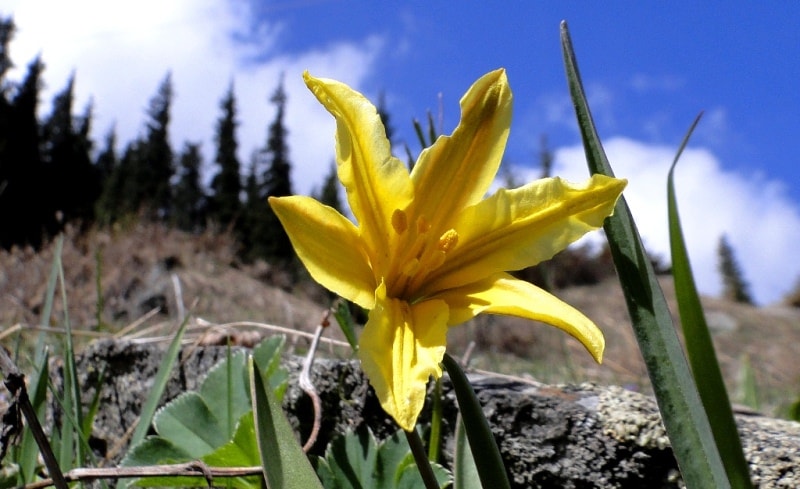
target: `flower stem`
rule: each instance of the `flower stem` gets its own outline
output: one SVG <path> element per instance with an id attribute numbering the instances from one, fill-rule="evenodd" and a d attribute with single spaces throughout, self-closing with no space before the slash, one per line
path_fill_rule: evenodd
<path id="1" fill-rule="evenodd" d="M 421 439 L 416 429 L 411 431 L 404 431 L 419 471 L 425 485 L 426 489 L 440 489 L 429 461 Z"/>

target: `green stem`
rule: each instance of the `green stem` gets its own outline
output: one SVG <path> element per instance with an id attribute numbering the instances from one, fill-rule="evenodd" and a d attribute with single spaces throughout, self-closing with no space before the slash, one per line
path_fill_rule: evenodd
<path id="1" fill-rule="evenodd" d="M 441 442 L 441 427 L 443 412 L 441 377 L 435 380 L 434 384 L 433 399 L 433 407 L 431 421 L 428 455 L 429 461 L 434 463 L 438 462 Z"/>
<path id="2" fill-rule="evenodd" d="M 426 489 L 440 489 L 432 468 L 428 460 L 426 452 L 421 439 L 417 431 L 413 430 L 414 431 L 404 431 L 419 471 L 425 485 Z"/>

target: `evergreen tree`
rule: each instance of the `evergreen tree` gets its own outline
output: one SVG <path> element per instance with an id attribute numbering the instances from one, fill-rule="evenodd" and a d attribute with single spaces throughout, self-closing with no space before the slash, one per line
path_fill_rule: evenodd
<path id="1" fill-rule="evenodd" d="M 95 165 L 98 169 L 101 180 L 104 185 L 116 168 L 118 164 L 118 160 L 115 148 L 116 146 L 116 132 L 113 126 L 106 135 L 105 140 L 105 144 L 103 148 L 98 154 Z"/>
<path id="2" fill-rule="evenodd" d="M 322 188 L 317 198 L 320 202 L 333 208 L 343 214 L 343 207 L 339 192 L 340 185 L 337 173 L 337 167 L 335 163 L 332 163 L 329 171 L 324 180 Z"/>
<path id="3" fill-rule="evenodd" d="M 240 195 L 242 190 L 240 167 L 241 166 L 236 154 L 238 147 L 236 136 L 236 102 L 232 83 L 225 97 L 221 103 L 222 115 L 218 121 L 216 134 L 217 150 L 215 162 L 219 167 L 219 171 L 213 179 L 211 184 L 212 192 L 211 212 L 214 220 L 224 227 L 233 223 L 239 216 L 242 210 Z"/>
<path id="4" fill-rule="evenodd" d="M 104 182 L 102 192 L 97 204 L 97 211 L 98 221 L 104 225 L 109 225 L 129 215 L 135 214 L 140 209 L 140 193 L 138 188 L 137 177 L 140 168 L 144 163 L 144 150 L 142 141 L 136 140 L 127 145 L 118 163 L 114 164 L 112 170 Z M 113 153 L 113 142 L 109 136 L 106 148 L 103 153 Z"/>
<path id="5" fill-rule="evenodd" d="M 0 91 L 5 95 L 6 88 L 5 85 L 5 76 L 8 70 L 13 67 L 10 55 L 9 45 L 15 33 L 16 28 L 12 17 L 0 18 Z"/>
<path id="6" fill-rule="evenodd" d="M 22 83 L 18 86 L 6 108 L 8 116 L 5 141 L 3 145 L 0 161 L 0 243 L 5 249 L 15 244 L 21 245 L 28 244 L 38 248 L 45 236 L 45 224 L 53 219 L 48 213 L 43 194 L 46 190 L 40 150 L 39 127 L 37 113 L 41 83 L 40 79 L 44 66 L 41 60 L 38 56 L 29 65 Z"/>
<path id="7" fill-rule="evenodd" d="M 718 268 L 722 277 L 723 285 L 723 296 L 727 299 L 736 302 L 750 304 L 754 304 L 749 291 L 749 286 L 744 278 L 743 273 L 735 257 L 734 252 L 725 235 L 719 238 L 717 253 L 718 251 Z"/>
<path id="8" fill-rule="evenodd" d="M 200 170 L 202 166 L 202 159 L 199 143 L 186 143 L 179 159 L 179 178 L 174 191 L 174 203 L 173 222 L 181 230 L 192 232 L 199 232 L 205 223 L 206 197 L 201 185 Z"/>
<path id="9" fill-rule="evenodd" d="M 143 142 L 143 159 L 135 172 L 138 189 L 136 195 L 137 207 L 142 206 L 146 212 L 147 217 L 154 220 L 161 220 L 168 219 L 171 211 L 171 186 L 170 181 L 174 174 L 173 161 L 173 153 L 170 145 L 168 132 L 173 91 L 170 72 L 160 85 L 156 94 L 151 100 L 147 112 L 149 119 L 146 125 L 146 136 Z"/>
<path id="10" fill-rule="evenodd" d="M 52 112 L 42 125 L 42 141 L 44 165 L 50 181 L 49 189 L 47 193 L 51 214 L 59 216 L 59 222 L 50 223 L 54 227 L 48 230 L 48 234 L 54 234 L 62 224 L 72 220 L 81 220 L 84 225 L 94 220 L 94 205 L 100 193 L 100 176 L 91 161 L 90 154 L 92 144 L 89 135 L 91 124 L 91 105 L 88 106 L 83 116 L 75 118 L 72 113 L 74 85 L 74 76 L 71 76 L 64 90 L 57 94 L 54 99 Z"/>
<path id="11" fill-rule="evenodd" d="M 243 208 L 241 223 L 239 230 L 239 239 L 244 257 L 250 260 L 258 258 L 263 258 L 268 256 L 270 236 L 269 222 L 268 221 L 271 210 L 263 195 L 263 191 L 259 176 L 259 152 L 255 152 L 252 157 L 245 185 L 245 202 Z"/>
<path id="12" fill-rule="evenodd" d="M 293 195 L 290 176 L 291 166 L 288 157 L 287 130 L 284 124 L 286 97 L 282 79 L 270 100 L 276 107 L 276 113 L 275 118 L 268 128 L 268 134 L 267 143 L 261 154 L 265 169 L 259 201 L 266 204 L 268 198 Z M 263 235 L 254 236 L 253 241 L 264 248 L 264 257 L 287 263 L 294 257 L 294 252 L 288 237 L 278 219 L 270 207 L 266 205 L 263 218 L 265 231 Z"/>
<path id="13" fill-rule="evenodd" d="M 385 92 L 382 91 L 379 96 L 378 104 L 377 109 L 378 114 L 384 126 L 385 130 L 386 136 L 390 143 L 393 141 L 394 133 L 394 129 L 391 123 L 391 118 L 386 105 Z"/>
<path id="14" fill-rule="evenodd" d="M 109 225 L 113 222 L 115 214 L 117 210 L 120 185 L 115 179 L 120 179 L 119 170 L 120 162 L 117 156 L 116 149 L 116 132 L 113 126 L 106 134 L 104 145 L 98 154 L 95 163 L 101 183 L 101 192 L 96 202 L 95 209 L 96 222 L 103 225 Z"/>

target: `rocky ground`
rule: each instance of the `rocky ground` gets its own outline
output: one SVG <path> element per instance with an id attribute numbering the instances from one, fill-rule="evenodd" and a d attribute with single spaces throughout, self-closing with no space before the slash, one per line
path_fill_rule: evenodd
<path id="1" fill-rule="evenodd" d="M 177 325 L 181 304 L 188 310 L 193 336 L 205 335 L 208 342 L 218 341 L 221 329 L 209 325 L 237 322 L 267 323 L 307 332 L 315 328 L 332 299 L 307 279 L 296 280 L 264 263 L 242 264 L 236 257 L 234 242 L 225 233 L 190 235 L 162 227 L 131 224 L 128 228 L 91 232 L 83 238 L 68 232 L 61 255 L 69 321 L 80 337 L 121 335 L 138 339 L 166 337 Z M 607 349 L 603 366 L 595 365 L 577 342 L 552 328 L 512 318 L 483 317 L 451 331 L 449 348 L 456 356 L 466 352 L 471 341 L 476 342 L 472 366 L 549 382 L 593 382 L 622 385 L 647 392 L 648 380 L 629 323 L 622 293 L 614 277 L 594 285 L 568 288 L 555 293 L 590 316 L 606 333 Z M 752 307 L 704 297 L 706 313 L 733 398 L 740 400 L 748 363 L 752 368 L 761 411 L 782 416 L 788 404 L 800 396 L 800 362 L 796 361 L 796 345 L 800 339 L 800 309 L 787 306 Z M 21 330 L 23 340 L 33 339 L 46 305 L 45 296 L 54 258 L 54 245 L 38 253 L 26 249 L 0 253 L 0 341 L 8 346 Z M 58 330 L 63 329 L 65 315 L 60 289 L 46 324 Z M 244 343 L 249 335 L 263 334 L 260 327 L 241 325 L 226 329 Z M 675 307 L 670 277 L 661 279 L 669 303 Z M 49 337 L 56 342 L 58 332 Z M 181 284 L 176 289 L 173 277 Z"/>

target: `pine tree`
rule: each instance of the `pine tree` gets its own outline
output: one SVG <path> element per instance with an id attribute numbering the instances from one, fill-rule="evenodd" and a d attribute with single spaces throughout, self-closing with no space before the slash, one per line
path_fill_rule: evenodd
<path id="1" fill-rule="evenodd" d="M 337 173 L 337 167 L 335 163 L 332 163 L 329 171 L 324 180 L 322 188 L 317 198 L 320 202 L 333 208 L 343 214 L 343 207 L 339 192 L 340 185 Z"/>
<path id="2" fill-rule="evenodd" d="M 149 119 L 146 125 L 146 136 L 143 142 L 143 160 L 136 172 L 136 180 L 138 187 L 137 204 L 144 207 L 147 217 L 154 220 L 163 220 L 168 219 L 171 211 L 171 186 L 170 181 L 174 174 L 173 159 L 173 152 L 170 146 L 168 132 L 173 92 L 170 72 L 160 85 L 156 94 L 151 100 L 147 112 Z"/>
<path id="3" fill-rule="evenodd" d="M 112 127 L 106 135 L 103 148 L 99 153 L 95 161 L 95 165 L 100 176 L 101 186 L 101 192 L 95 206 L 95 210 L 96 222 L 103 225 L 108 225 L 112 223 L 116 212 L 120 186 L 118 179 L 120 178 L 119 171 L 120 162 L 117 156 L 116 149 L 116 129 Z"/>
<path id="4" fill-rule="evenodd" d="M 51 179 L 47 194 L 51 213 L 59 215 L 59 222 L 53 224 L 56 228 L 48 229 L 49 234 L 54 234 L 62 224 L 74 220 L 79 220 L 85 225 L 94 220 L 94 205 L 100 193 L 100 174 L 91 162 L 90 153 L 92 146 L 89 134 L 91 126 L 91 103 L 82 117 L 74 117 L 72 113 L 74 85 L 74 74 L 68 81 L 67 86 L 54 97 L 52 112 L 42 125 L 42 137 L 43 157 L 47 176 Z"/>
<path id="5" fill-rule="evenodd" d="M 723 296 L 727 299 L 736 302 L 749 304 L 753 304 L 752 296 L 750 295 L 749 288 L 742 271 L 735 257 L 734 252 L 725 235 L 719 238 L 717 253 L 718 251 L 718 268 L 722 277 L 723 285 Z"/>
<path id="6" fill-rule="evenodd" d="M 15 244 L 20 245 L 28 244 L 37 249 L 45 236 L 46 222 L 52 222 L 53 216 L 49 215 L 43 194 L 46 190 L 40 147 L 39 128 L 37 113 L 41 83 L 41 74 L 45 67 L 38 56 L 28 66 L 26 74 L 22 82 L 14 91 L 14 95 L 7 107 L 8 113 L 7 137 L 3 145 L 0 161 L 0 221 L 2 228 L 0 235 L 0 243 L 5 249 Z"/>
<path id="7" fill-rule="evenodd" d="M 379 96 L 378 104 L 377 109 L 378 114 L 383 124 L 385 129 L 386 137 L 390 143 L 393 141 L 394 133 L 394 129 L 391 123 L 391 117 L 388 111 L 386 104 L 385 96 L 385 92 L 382 91 Z"/>
<path id="8" fill-rule="evenodd" d="M 242 208 L 240 196 L 242 189 L 240 169 L 241 165 L 236 154 L 238 147 L 236 136 L 236 102 L 232 83 L 225 97 L 221 103 L 222 115 L 218 121 L 216 134 L 217 150 L 215 161 L 219 168 L 219 172 L 214 177 L 211 184 L 212 191 L 211 204 L 212 217 L 219 225 L 226 227 L 233 223 L 240 215 Z"/>
<path id="9" fill-rule="evenodd" d="M 206 197 L 201 185 L 200 170 L 202 166 L 202 157 L 199 143 L 186 143 L 179 159 L 179 179 L 174 190 L 174 203 L 173 222 L 179 229 L 190 232 L 197 232 L 202 229 L 205 221 L 205 211 L 207 206 Z"/>
<path id="10" fill-rule="evenodd" d="M 276 105 L 276 113 L 275 118 L 268 128 L 267 144 L 261 154 L 265 170 L 262 182 L 263 187 L 259 201 L 266 203 L 269 197 L 277 197 L 293 195 L 290 176 L 291 166 L 288 158 L 287 131 L 284 122 L 286 99 L 282 78 L 270 101 Z M 264 257 L 287 263 L 294 257 L 294 252 L 288 237 L 272 209 L 267 205 L 263 217 L 264 221 L 265 235 L 255 236 L 254 240 L 260 247 L 263 242 L 264 250 Z"/>

